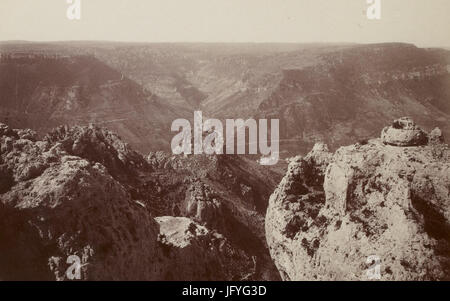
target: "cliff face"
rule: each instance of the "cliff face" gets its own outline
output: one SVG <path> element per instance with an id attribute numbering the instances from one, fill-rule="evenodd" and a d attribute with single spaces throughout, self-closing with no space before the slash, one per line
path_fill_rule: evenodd
<path id="1" fill-rule="evenodd" d="M 255 258 L 255 268 L 251 279 L 276 280 L 280 279 L 278 273 L 270 257 L 266 243 L 264 227 L 264 218 L 269 197 L 281 176 L 261 166 L 256 162 L 245 157 L 220 155 L 216 156 L 199 155 L 195 156 L 173 156 L 160 152 L 149 154 L 148 159 L 153 169 L 151 181 L 156 188 L 151 192 L 153 196 L 147 203 L 150 208 L 159 215 L 172 215 L 180 217 L 188 217 L 205 226 L 222 234 L 236 246 L 243 250 L 250 256 Z M 141 196 L 145 197 L 148 189 L 139 188 Z"/>
<path id="2" fill-rule="evenodd" d="M 448 102 L 450 81 L 449 69 L 450 57 L 446 51 L 418 48 L 412 45 L 402 44 L 356 45 L 348 49 L 327 52 L 318 56 L 318 62 L 308 67 L 285 69 L 278 87 L 259 106 L 257 113 L 258 118 L 278 118 L 280 122 L 280 136 L 283 143 L 280 149 L 288 149 L 291 153 L 300 151 L 305 155 L 316 141 L 325 141 L 333 151 L 338 147 L 375 136 L 385 124 L 400 116 L 410 116 L 428 130 L 438 125 L 447 136 L 450 132 L 449 123 L 450 106 Z"/>
<path id="3" fill-rule="evenodd" d="M 403 146 L 411 136 L 400 131 L 395 144 L 389 139 L 376 139 L 341 148 L 332 156 L 324 147 L 316 147 L 304 158 L 298 157 L 291 162 L 287 173 L 270 199 L 266 219 L 266 235 L 271 254 L 283 278 L 287 280 L 367 280 L 367 271 L 372 265 L 372 259 L 368 260 L 369 256 L 380 259 L 381 280 L 450 280 L 450 185 L 450 152 L 448 146 L 444 144 L 439 130 L 434 130 L 420 146 Z M 398 125 L 410 120 L 402 119 L 383 131 L 384 133 L 399 129 Z M 413 131 L 418 128 L 411 122 L 411 127 L 402 131 Z"/>
<path id="4" fill-rule="evenodd" d="M 419 48 L 409 44 L 393 43 L 366 45 L 347 44 L 343 45 L 221 44 L 139 44 L 95 43 L 21 44 L 0 45 L 0 51 L 6 57 L 0 64 L 0 121 L 15 127 L 30 128 L 43 133 L 60 124 L 85 125 L 91 122 L 105 126 L 119 134 L 136 149 L 144 153 L 162 150 L 168 151 L 171 137 L 170 123 L 178 117 L 191 119 L 193 110 L 202 110 L 205 116 L 222 119 L 229 118 L 279 118 L 282 155 L 291 156 L 299 153 L 306 154 L 316 141 L 324 141 L 333 149 L 375 135 L 388 122 L 399 116 L 411 116 L 427 130 L 438 125 L 447 136 L 450 132 L 448 123 L 450 111 L 448 100 L 450 96 L 450 54 L 448 50 Z M 33 58 L 19 58 L 25 54 Z"/>
<path id="5" fill-rule="evenodd" d="M 43 136 L 53 128 L 62 125 L 87 125 L 91 123 L 107 127 L 120 135 L 136 149 L 145 152 L 150 150 L 169 149 L 171 135 L 170 130 L 171 121 L 181 116 L 191 117 L 185 110 L 173 107 L 125 76 L 119 71 L 114 69 L 92 56 L 78 55 L 71 56 L 32 54 L 19 56 L 9 55 L 3 56 L 0 60 L 0 120 L 15 128 L 31 128 Z"/>
<path id="6" fill-rule="evenodd" d="M 93 127 L 58 128 L 41 141 L 36 139 L 36 133 L 29 130 L 13 130 L 0 123 L 0 280 L 68 280 L 67 272 L 73 263 L 68 260 L 75 255 L 80 259 L 81 280 L 238 280 L 253 276 L 254 260 L 220 233 L 209 229 L 187 218 L 166 217 L 154 219 L 149 200 L 136 199 L 136 188 L 140 174 L 152 172 L 151 165 L 109 131 Z"/>
<path id="7" fill-rule="evenodd" d="M 230 280 L 237 281 L 254 279 L 256 266 L 255 258 L 250 257 L 246 252 L 236 247 L 221 234 L 216 231 L 207 228 L 185 217 L 175 217 L 167 216 L 155 218 L 160 226 L 160 231 L 164 235 L 162 240 L 166 248 L 164 249 L 166 258 L 164 265 L 166 271 L 165 278 L 168 280 L 183 280 L 196 281 L 205 279 L 214 280 Z"/>

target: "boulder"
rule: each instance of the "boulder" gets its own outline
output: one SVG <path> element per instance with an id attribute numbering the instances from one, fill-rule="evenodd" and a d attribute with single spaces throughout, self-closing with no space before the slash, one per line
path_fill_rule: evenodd
<path id="1" fill-rule="evenodd" d="M 428 138 L 426 133 L 413 122 L 411 118 L 407 117 L 404 117 L 394 121 L 392 125 L 384 128 L 381 136 L 383 143 L 390 145 L 397 146 L 407 147 L 408 146 L 415 146 L 426 145 L 428 142 Z"/>
<path id="2" fill-rule="evenodd" d="M 433 144 L 437 144 L 444 143 L 444 137 L 442 132 L 440 128 L 436 128 L 432 130 L 429 135 L 429 143 Z"/>

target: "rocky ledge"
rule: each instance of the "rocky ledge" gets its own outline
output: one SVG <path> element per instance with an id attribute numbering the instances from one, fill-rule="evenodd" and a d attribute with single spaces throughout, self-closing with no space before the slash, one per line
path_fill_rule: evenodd
<path id="1" fill-rule="evenodd" d="M 322 145 L 317 145 L 305 158 L 297 157 L 291 161 L 287 173 L 270 199 L 266 219 L 266 236 L 272 257 L 284 280 L 367 280 L 379 268 L 381 280 L 450 280 L 450 152 L 438 129 L 427 135 L 409 119 L 403 118 L 394 122 L 393 126 L 383 130 L 381 139 L 374 139 L 338 149 L 333 155 Z"/>

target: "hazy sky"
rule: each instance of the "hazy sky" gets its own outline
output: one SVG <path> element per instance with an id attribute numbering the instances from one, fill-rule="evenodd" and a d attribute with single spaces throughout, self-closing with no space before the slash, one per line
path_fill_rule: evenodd
<path id="1" fill-rule="evenodd" d="M 450 46 L 450 0 L 381 0 L 382 8 L 381 20 L 368 20 L 366 16 L 367 0 L 82 0 L 82 15 L 80 21 L 71 21 L 66 18 L 66 11 L 69 5 L 65 0 L 0 0 L 0 40 L 101 40 L 167 42 L 359 42 L 363 43 L 376 42 L 411 42 L 421 46 Z"/>

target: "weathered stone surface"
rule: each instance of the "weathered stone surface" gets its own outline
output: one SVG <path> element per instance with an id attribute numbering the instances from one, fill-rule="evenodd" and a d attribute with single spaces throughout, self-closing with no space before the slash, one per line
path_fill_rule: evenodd
<path id="1" fill-rule="evenodd" d="M 112 133 L 93 127 L 59 128 L 43 141 L 33 141 L 0 123 L 0 280 L 69 280 L 67 272 L 73 263 L 66 262 L 72 256 L 78 256 L 81 265 L 80 280 L 239 280 L 253 275 L 253 260 L 243 251 L 235 247 L 221 235 L 187 219 L 169 221 L 166 217 L 158 220 L 163 221 L 162 234 L 146 203 L 133 199 L 129 181 L 120 182 L 135 176 L 130 169 L 120 170 L 123 163 L 128 168 L 134 167 L 141 172 L 148 170 L 147 163 L 140 155 L 130 150 Z M 205 214 L 201 213 L 199 219 L 204 219 Z"/>
<path id="2" fill-rule="evenodd" d="M 439 143 L 443 143 L 444 141 L 443 133 L 442 133 L 441 129 L 437 128 L 436 128 L 432 130 L 429 135 L 429 142 L 433 144 Z"/>
<path id="3" fill-rule="evenodd" d="M 160 225 L 161 233 L 162 237 L 161 240 L 168 248 L 165 254 L 168 258 L 167 262 L 165 279 L 170 280 L 181 280 L 188 279 L 193 281 L 200 280 L 241 280 L 253 277 L 255 267 L 252 260 L 241 250 L 237 249 L 230 244 L 224 236 L 197 223 L 185 217 L 175 217 L 168 216 L 164 217 L 157 217 L 156 220 Z"/>
<path id="4" fill-rule="evenodd" d="M 325 202 L 325 198 L 322 186 L 324 177 L 325 170 L 331 158 L 331 154 L 324 145 L 316 144 L 313 150 L 304 158 L 299 156 L 292 159 L 285 176 L 275 191 L 270 198 L 265 222 L 266 236 L 272 258 L 273 258 L 283 280 L 295 279 L 291 274 L 296 268 L 293 261 L 293 252 L 295 247 L 293 243 L 298 232 L 307 233 L 313 228 L 316 222 L 320 222 L 319 213 Z M 303 243 L 301 239 L 299 243 Z"/>
<path id="5" fill-rule="evenodd" d="M 266 242 L 264 226 L 264 218 L 269 197 L 277 183 L 281 179 L 281 175 L 259 165 L 256 161 L 241 156 L 225 155 L 194 155 L 182 156 L 170 155 L 163 152 L 157 152 L 148 154 L 147 160 L 158 176 L 158 181 L 155 186 L 158 193 L 156 198 L 152 198 L 148 207 L 153 212 L 158 212 L 157 216 L 164 216 L 168 215 L 189 217 L 198 223 L 222 234 L 237 248 L 244 250 L 249 257 L 255 258 L 256 273 L 252 275 L 251 279 L 260 280 L 280 280 L 279 274 L 270 256 Z M 150 207 L 157 203 L 159 207 Z"/>
<path id="6" fill-rule="evenodd" d="M 27 182 L 18 183 L 8 192 L 2 195 L 6 219 L 2 219 L 2 243 L 3 255 L 12 260 L 2 262 L 0 271 L 2 279 L 50 279 L 67 280 L 66 271 L 69 265 L 65 262 L 70 255 L 79 256 L 85 266 L 81 269 L 81 280 L 105 280 L 158 279 L 161 264 L 157 258 L 163 258 L 157 243 L 159 228 L 149 213 L 133 203 L 124 188 L 112 178 L 100 164 L 93 164 L 76 157 L 65 156 L 48 168 L 38 177 Z M 36 271 L 30 273 L 31 265 Z"/>
<path id="7" fill-rule="evenodd" d="M 121 176 L 123 178 L 135 175 L 137 169 L 142 169 L 146 170 L 150 169 L 148 162 L 138 153 L 132 149 L 128 144 L 123 142 L 118 135 L 106 129 L 91 125 L 86 127 L 76 126 L 75 127 L 61 126 L 53 130 L 44 137 L 44 141 L 51 144 L 60 143 L 63 150 L 72 155 L 81 157 L 93 162 L 97 162 L 107 167 L 110 174 L 117 178 Z"/>
<path id="8" fill-rule="evenodd" d="M 226 223 L 224 209 L 221 201 L 208 186 L 200 182 L 194 182 L 186 193 L 185 207 L 185 216 L 190 217 L 194 220 L 206 225 L 215 229 L 223 229 Z"/>
<path id="9" fill-rule="evenodd" d="M 382 140 L 385 144 L 397 146 L 413 146 L 426 145 L 428 141 L 427 135 L 424 131 L 414 124 L 411 118 L 404 117 L 394 121 L 392 125 L 384 128 L 381 136 Z"/>
<path id="10" fill-rule="evenodd" d="M 375 255 L 380 258 L 381 280 L 450 280 L 450 274 L 450 160 L 449 147 L 444 147 L 442 156 L 436 157 L 433 152 L 433 146 L 415 147 L 402 147 L 387 145 L 375 138 L 364 145 L 358 144 L 338 149 L 326 169 L 323 185 L 312 186 L 305 183 L 321 182 L 323 173 L 310 173 L 311 169 L 305 168 L 305 159 L 300 159 L 291 163 L 287 174 L 271 197 L 266 218 L 266 235 L 272 256 L 284 280 L 368 280 L 367 270 L 372 264 L 366 262 L 369 256 Z"/>

